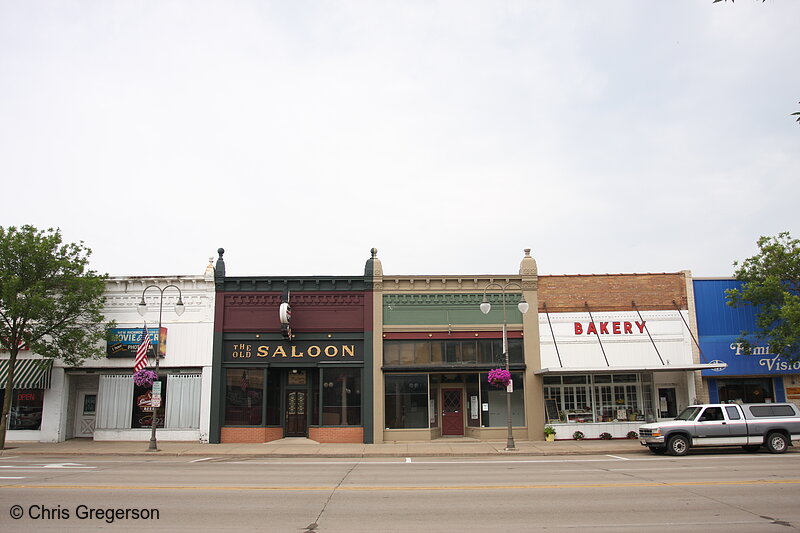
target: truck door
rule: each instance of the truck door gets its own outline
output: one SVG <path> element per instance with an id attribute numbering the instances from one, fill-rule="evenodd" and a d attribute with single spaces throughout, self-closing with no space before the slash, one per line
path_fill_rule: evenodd
<path id="1" fill-rule="evenodd" d="M 730 427 L 721 407 L 716 406 L 705 408 L 697 419 L 695 426 L 696 432 L 695 445 L 705 445 L 709 446 L 718 445 L 729 444 L 730 440 Z"/>
<path id="2" fill-rule="evenodd" d="M 729 406 L 725 406 L 725 413 L 728 419 L 728 426 L 730 434 L 730 443 L 744 445 L 748 444 L 748 431 L 747 424 L 738 406 L 733 405 Z"/>

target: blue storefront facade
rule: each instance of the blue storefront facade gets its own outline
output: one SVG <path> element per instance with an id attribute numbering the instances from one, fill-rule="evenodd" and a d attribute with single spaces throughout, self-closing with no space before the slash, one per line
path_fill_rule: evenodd
<path id="1" fill-rule="evenodd" d="M 702 371 L 702 378 L 711 403 L 722 402 L 767 403 L 788 401 L 800 405 L 800 361 L 792 362 L 773 353 L 768 345 L 755 346 L 751 354 L 745 354 L 737 339 L 742 331 L 753 331 L 755 327 L 755 309 L 749 306 L 734 308 L 726 305 L 725 290 L 741 287 L 741 283 L 733 279 L 694 279 L 693 283 L 700 348 L 704 358 L 711 363 L 723 362 L 727 364 L 726 368 Z"/>

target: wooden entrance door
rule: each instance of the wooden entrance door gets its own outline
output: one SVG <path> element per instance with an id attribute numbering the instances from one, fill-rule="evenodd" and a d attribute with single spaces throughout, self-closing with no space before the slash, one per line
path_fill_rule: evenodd
<path id="1" fill-rule="evenodd" d="M 303 390 L 288 390 L 286 397 L 286 409 L 285 432 L 285 437 L 307 437 L 307 417 L 306 413 L 307 399 L 307 392 Z"/>
<path id="2" fill-rule="evenodd" d="M 455 436 L 464 436 L 464 431 L 463 405 L 462 398 L 462 389 L 442 389 L 442 435 Z"/>
<path id="3" fill-rule="evenodd" d="M 77 400 L 75 416 L 75 437 L 92 437 L 95 429 L 97 398 L 97 391 L 79 391 L 77 395 Z"/>

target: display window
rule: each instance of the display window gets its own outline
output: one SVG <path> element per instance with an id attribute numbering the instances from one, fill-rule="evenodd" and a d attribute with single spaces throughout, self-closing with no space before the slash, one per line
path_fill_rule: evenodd
<path id="1" fill-rule="evenodd" d="M 417 374 L 413 375 L 386 375 L 385 380 L 385 428 L 390 429 L 417 429 L 429 427 L 429 389 L 428 376 L 424 374 Z"/>
<path id="2" fill-rule="evenodd" d="M 264 380 L 264 370 L 259 368 L 240 368 L 235 369 L 227 369 L 225 387 L 226 392 L 225 415 L 225 425 L 261 425 L 263 418 Z"/>
<path id="3" fill-rule="evenodd" d="M 507 417 L 508 409 L 507 392 L 505 388 L 498 388 L 488 382 L 488 373 L 481 373 L 479 378 L 480 390 L 479 407 L 481 427 L 507 427 Z M 524 393 L 524 382 L 522 373 L 511 372 L 513 390 L 511 394 L 511 405 L 512 425 L 517 426 L 525 426 Z"/>
<path id="4" fill-rule="evenodd" d="M 154 409 L 152 399 L 152 389 L 149 387 L 141 387 L 134 384 L 132 410 L 131 428 L 151 428 L 154 412 L 156 417 L 156 428 L 163 428 L 165 425 L 165 403 L 167 383 L 166 379 L 161 380 L 162 387 L 161 394 L 162 400 L 160 406 Z"/>
<path id="5" fill-rule="evenodd" d="M 13 430 L 36 430 L 40 429 L 42 418 L 44 389 L 12 389 L 12 398 L 8 429 Z M 0 405 L 2 405 L 5 397 L 5 389 L 0 392 Z"/>
<path id="6" fill-rule="evenodd" d="M 553 405 L 554 409 L 547 409 L 548 423 L 578 423 L 621 422 L 653 420 L 655 416 L 652 398 L 652 379 L 650 374 L 599 374 L 595 375 L 569 375 L 557 376 L 549 375 L 544 377 L 544 390 L 545 402 Z"/>
<path id="7" fill-rule="evenodd" d="M 322 373 L 322 388 L 321 392 L 322 402 L 322 425 L 326 426 L 335 425 L 361 425 L 361 368 L 323 368 Z"/>
<path id="8" fill-rule="evenodd" d="M 771 403 L 775 401 L 775 397 L 772 378 L 766 377 L 764 378 L 721 378 L 717 380 L 717 384 L 719 393 L 719 401 L 722 403 Z"/>

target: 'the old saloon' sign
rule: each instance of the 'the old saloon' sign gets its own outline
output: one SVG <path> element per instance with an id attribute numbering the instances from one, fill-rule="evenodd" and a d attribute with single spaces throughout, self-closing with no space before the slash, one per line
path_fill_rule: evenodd
<path id="1" fill-rule="evenodd" d="M 267 361 L 271 362 L 286 361 L 318 361 L 323 360 L 334 361 L 363 361 L 363 341 L 340 341 L 336 342 L 300 341 L 291 343 L 278 341 L 272 342 L 262 342 L 225 342 L 223 350 L 225 362 L 242 362 Z"/>

